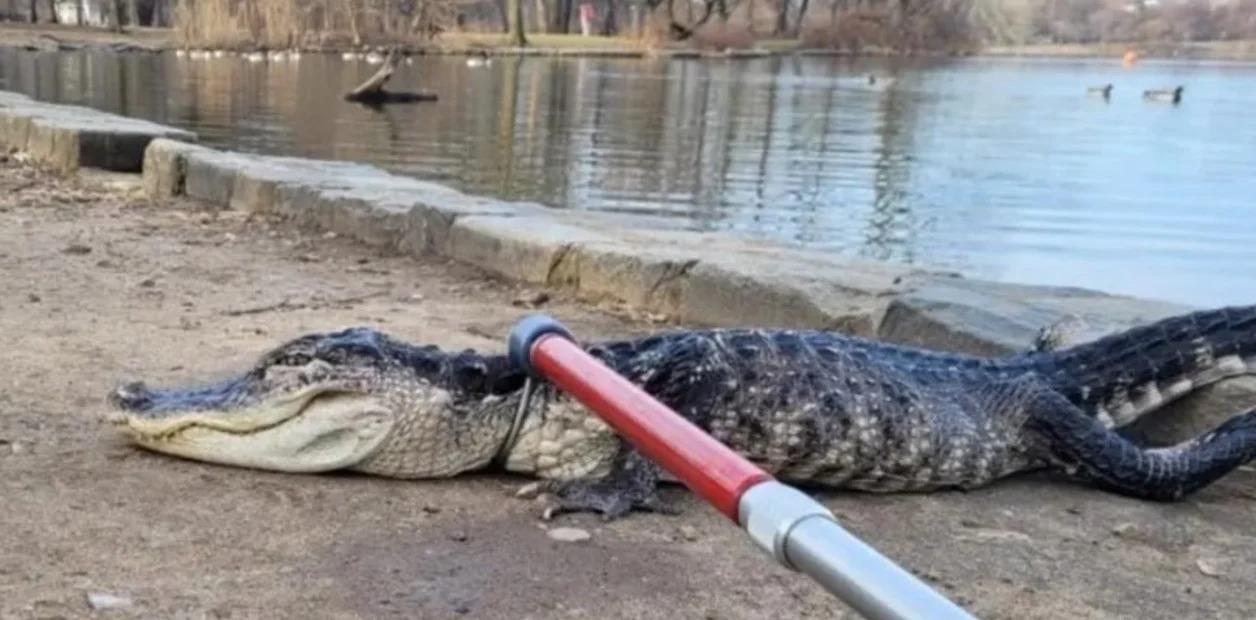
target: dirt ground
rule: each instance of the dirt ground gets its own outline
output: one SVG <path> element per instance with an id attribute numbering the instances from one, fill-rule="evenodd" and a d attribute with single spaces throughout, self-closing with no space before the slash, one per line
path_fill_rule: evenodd
<path id="1" fill-rule="evenodd" d="M 0 331 L 6 350 L 0 365 L 0 618 L 670 618 L 757 619 L 854 617 L 842 605 L 803 576 L 779 568 L 753 547 L 738 529 L 689 496 L 682 516 L 639 514 L 608 524 L 582 514 L 543 525 L 535 503 L 510 496 L 523 479 L 478 474 L 440 482 L 395 481 L 348 475 L 281 475 L 184 461 L 133 449 L 96 418 L 108 389 L 124 379 L 193 380 L 240 367 L 266 348 L 303 332 L 367 323 L 414 340 L 454 347 L 503 348 L 505 334 L 526 310 L 511 304 L 528 293 L 457 266 L 379 255 L 347 241 L 233 217 L 211 218 L 185 204 L 148 204 L 131 180 L 99 176 L 60 180 L 8 160 L 0 166 Z M 1019 479 L 976 492 L 912 496 L 822 495 L 847 527 L 985 618 L 1243 618 L 1256 608 L 1256 508 L 1253 473 L 1246 469 L 1179 505 L 1146 504 L 1044 479 Z M 543 307 L 585 336 L 611 336 L 658 328 L 556 298 Z M 583 542 L 552 541 L 543 527 L 584 527 L 592 538 Z M 105 595 L 126 599 L 117 606 L 94 611 L 88 597 Z"/>

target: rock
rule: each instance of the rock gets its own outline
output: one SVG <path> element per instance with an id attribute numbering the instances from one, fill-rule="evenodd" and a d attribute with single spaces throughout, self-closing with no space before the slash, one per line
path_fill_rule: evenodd
<path id="1" fill-rule="evenodd" d="M 103 610 L 130 607 L 134 602 L 129 598 L 106 593 L 88 593 L 87 598 L 88 606 L 94 610 Z"/>
<path id="2" fill-rule="evenodd" d="M 92 248 L 86 245 L 77 243 L 71 243 L 61 250 L 63 253 L 71 255 L 85 255 L 92 252 Z"/>
<path id="3" fill-rule="evenodd" d="M 1207 576 L 1216 578 L 1221 576 L 1225 572 L 1221 569 L 1219 560 L 1212 558 L 1199 558 L 1196 562 L 1197 567 L 1201 573 Z"/>
<path id="4" fill-rule="evenodd" d="M 187 169 L 187 153 L 210 150 L 203 146 L 167 138 L 158 138 L 151 141 L 145 149 L 142 176 L 142 185 L 144 193 L 151 198 L 166 198 L 184 194 Z"/>
<path id="5" fill-rule="evenodd" d="M 189 197 L 219 208 L 230 208 L 237 173 L 254 163 L 247 155 L 207 149 L 203 150 L 188 150 L 183 153 L 185 172 L 183 187 L 183 193 Z"/>
<path id="6" fill-rule="evenodd" d="M 723 326 L 754 325 L 831 330 L 867 337 L 875 335 L 893 293 L 915 278 L 916 272 L 910 268 L 832 256 L 814 252 L 794 251 L 768 244 L 731 243 L 704 253 L 700 260 L 688 273 L 679 320 L 701 324 Z"/>
<path id="7" fill-rule="evenodd" d="M 1056 324 L 1070 316 L 1079 317 L 1085 326 L 1085 333 L 1069 332 L 1074 344 L 1095 339 L 1101 335 L 1192 310 L 1184 305 L 1111 295 L 1085 289 L 998 283 L 958 278 L 938 278 L 925 281 L 891 301 L 878 333 L 880 339 L 940 350 L 981 355 L 1002 355 L 1029 350 L 1042 329 Z"/>
<path id="8" fill-rule="evenodd" d="M 699 254 L 682 245 L 672 245 L 660 238 L 651 237 L 649 231 L 620 231 L 613 239 L 585 239 L 571 245 L 559 270 L 564 285 L 585 300 L 599 302 L 609 300 L 627 304 L 637 310 L 652 311 L 667 315 L 679 315 L 688 273 L 698 262 Z"/>
<path id="9" fill-rule="evenodd" d="M 689 541 L 696 541 L 699 537 L 698 531 L 695 527 L 687 525 L 683 525 L 678 528 L 678 533 L 682 539 Z"/>
<path id="10" fill-rule="evenodd" d="M 500 276 L 524 283 L 543 284 L 571 290 L 579 290 L 579 274 L 574 263 L 568 260 L 572 245 L 583 242 L 609 240 L 598 233 L 565 224 L 552 216 L 523 217 L 469 216 L 455 220 L 450 230 L 448 251 L 451 258 L 483 269 Z"/>
<path id="11" fill-rule="evenodd" d="M 511 302 L 514 307 L 536 308 L 548 302 L 550 298 L 549 294 L 543 291 L 534 291 L 532 292 L 526 292 L 518 296 Z"/>
<path id="12" fill-rule="evenodd" d="M 561 542 L 567 542 L 571 543 L 588 541 L 592 537 L 590 533 L 584 529 L 571 527 L 557 527 L 547 530 L 547 535 L 552 539 Z"/>

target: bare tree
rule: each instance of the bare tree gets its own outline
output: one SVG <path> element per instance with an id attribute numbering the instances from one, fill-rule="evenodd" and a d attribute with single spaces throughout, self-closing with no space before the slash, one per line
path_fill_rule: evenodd
<path id="1" fill-rule="evenodd" d="M 123 4 L 125 0 L 105 0 L 109 7 L 107 22 L 110 29 L 115 32 L 122 32 L 122 17 L 124 10 Z"/>
<path id="2" fill-rule="evenodd" d="M 518 47 L 525 47 L 527 42 L 525 31 L 523 0 L 507 0 L 510 14 L 510 37 L 512 44 Z"/>

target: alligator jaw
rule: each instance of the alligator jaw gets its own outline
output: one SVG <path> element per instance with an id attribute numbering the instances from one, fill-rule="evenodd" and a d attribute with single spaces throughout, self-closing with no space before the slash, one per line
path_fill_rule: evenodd
<path id="1" fill-rule="evenodd" d="M 395 423 L 391 411 L 372 395 L 309 388 L 274 398 L 249 399 L 248 404 L 235 404 L 231 383 L 194 390 L 150 390 L 134 382 L 116 389 L 109 397 L 112 408 L 105 418 L 138 445 L 152 451 L 210 463 L 294 473 L 318 473 L 347 468 L 373 455 Z"/>
<path id="2" fill-rule="evenodd" d="M 131 383 L 118 388 L 110 395 L 111 410 L 106 414 L 105 419 L 138 438 L 161 439 L 175 435 L 191 427 L 201 427 L 227 433 L 246 434 L 270 428 L 298 415 L 319 392 L 313 390 L 292 395 L 279 400 L 263 401 L 253 406 L 227 408 L 226 399 L 213 396 L 188 397 L 195 391 L 163 390 L 149 390 L 140 383 Z M 161 403 L 180 402 L 180 407 L 163 407 Z"/>

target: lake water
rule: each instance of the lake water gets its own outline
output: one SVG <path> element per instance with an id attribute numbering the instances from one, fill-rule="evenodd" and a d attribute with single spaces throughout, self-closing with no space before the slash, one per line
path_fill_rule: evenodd
<path id="1" fill-rule="evenodd" d="M 995 59 L 898 62 L 807 57 L 746 60 L 495 59 L 489 68 L 468 68 L 462 57 L 421 57 L 394 76 L 393 88 L 422 86 L 440 92 L 440 102 L 374 111 L 340 101 L 340 95 L 376 69 L 334 56 L 305 55 L 299 61 L 254 63 L 232 58 L 193 60 L 172 55 L 7 52 L 0 53 L 0 87 L 52 101 L 81 104 L 192 129 L 208 144 L 247 151 L 363 161 L 467 191 L 573 209 L 610 210 L 670 217 L 675 226 L 699 230 L 732 230 L 847 255 L 959 270 L 971 276 L 1015 282 L 1072 285 L 1206 306 L 1256 301 L 1256 64 L 1148 61 L 1128 70 L 1117 61 Z M 1142 89 L 1186 85 L 1181 106 L 1143 101 Z M 1111 101 L 1085 95 L 1086 86 L 1114 83 Z M 870 71 L 894 80 L 870 87 L 863 78 Z"/>

